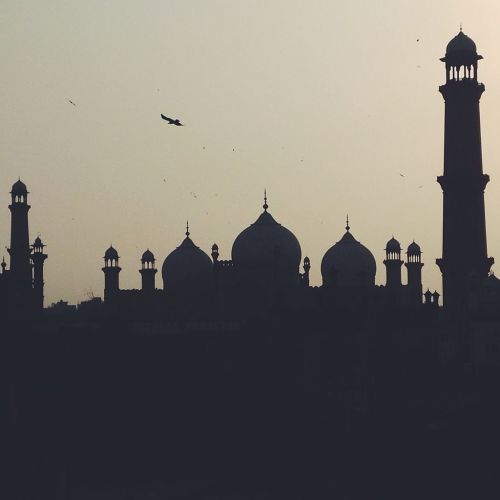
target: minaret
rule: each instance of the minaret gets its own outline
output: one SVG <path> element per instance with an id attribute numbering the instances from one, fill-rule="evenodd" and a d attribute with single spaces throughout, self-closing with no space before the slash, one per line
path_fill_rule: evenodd
<path id="1" fill-rule="evenodd" d="M 406 254 L 407 256 L 407 262 L 404 264 L 407 269 L 407 286 L 409 303 L 413 305 L 422 305 L 422 274 L 421 270 L 424 264 L 421 261 L 421 250 L 419 245 L 413 241 L 408 247 Z"/>
<path id="2" fill-rule="evenodd" d="M 15 286 L 27 289 L 32 287 L 32 278 L 30 258 L 31 251 L 29 241 L 28 216 L 28 212 L 30 208 L 28 204 L 28 193 L 26 185 L 20 179 L 12 185 L 11 195 L 11 203 L 9 206 L 11 213 L 11 243 L 8 251 L 10 255 L 10 272 Z"/>
<path id="3" fill-rule="evenodd" d="M 42 311 L 44 303 L 44 279 L 43 272 L 44 262 L 47 258 L 47 256 L 43 250 L 45 246 L 39 237 L 37 237 L 34 242 L 33 247 L 33 252 L 31 256 L 33 264 L 33 286 L 35 297 L 35 308 Z"/>
<path id="4" fill-rule="evenodd" d="M 107 302 L 115 298 L 119 291 L 119 274 L 121 270 L 119 266 L 119 259 L 118 252 L 111 245 L 106 251 L 104 257 L 105 264 L 102 270 L 104 272 L 105 278 L 104 301 Z"/>
<path id="5" fill-rule="evenodd" d="M 441 259 L 437 259 L 443 278 L 443 299 L 445 309 L 453 313 L 466 310 L 468 286 L 471 279 L 486 278 L 493 261 L 487 254 L 484 199 L 484 190 L 489 179 L 488 175 L 483 174 L 481 144 L 479 100 L 485 88 L 482 83 L 478 83 L 477 75 L 478 61 L 483 57 L 477 54 L 475 43 L 461 31 L 448 44 L 445 57 L 440 60 L 446 64 L 446 83 L 439 88 L 445 102 L 444 174 L 436 179 L 443 189 L 443 254 Z"/>
<path id="6" fill-rule="evenodd" d="M 393 236 L 387 243 L 385 248 L 386 258 L 383 262 L 386 267 L 386 287 L 390 290 L 397 290 L 401 288 L 401 267 L 403 263 L 401 259 L 401 245 Z"/>
<path id="7" fill-rule="evenodd" d="M 148 248 L 143 254 L 141 260 L 142 267 L 140 271 L 142 279 L 142 291 L 146 293 L 154 292 L 155 288 L 155 277 L 157 270 L 155 267 L 155 259 L 153 254 Z"/>

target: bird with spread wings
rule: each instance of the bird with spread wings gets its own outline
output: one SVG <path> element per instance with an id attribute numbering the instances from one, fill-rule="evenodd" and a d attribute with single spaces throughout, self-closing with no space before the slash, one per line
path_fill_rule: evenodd
<path id="1" fill-rule="evenodd" d="M 161 118 L 166 121 L 170 124 L 178 126 L 183 126 L 179 119 L 173 119 L 161 114 Z"/>

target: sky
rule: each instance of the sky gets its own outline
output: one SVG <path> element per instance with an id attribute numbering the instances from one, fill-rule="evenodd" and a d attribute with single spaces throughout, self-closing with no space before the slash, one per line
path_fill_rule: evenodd
<path id="1" fill-rule="evenodd" d="M 304 0 L 50 0 L 2 0 L 0 20 L 0 166 L 0 248 L 10 245 L 9 190 L 19 176 L 30 189 L 30 238 L 40 233 L 49 256 L 45 266 L 45 304 L 62 299 L 74 303 L 103 294 L 102 256 L 111 243 L 120 252 L 121 288 L 140 288 L 140 256 L 148 247 L 155 255 L 159 269 L 166 256 L 183 240 L 187 219 L 193 241 L 208 254 L 215 241 L 223 259 L 230 259 L 233 239 L 261 214 L 265 188 L 272 216 L 295 234 L 301 243 L 302 255 L 311 258 L 311 284 L 321 285 L 320 265 L 323 254 L 343 235 L 347 213 L 353 235 L 373 252 L 377 262 L 377 284 L 385 283 L 384 247 L 393 234 L 405 248 L 414 240 L 422 246 L 424 288 L 441 290 L 441 276 L 434 259 L 441 256 L 442 194 L 435 177 L 442 174 L 444 103 L 437 87 L 446 79 L 441 58 L 448 42 L 460 28 L 474 39 L 482 56 L 478 78 L 487 86 L 481 102 L 484 171 L 492 177 L 485 194 L 489 254 L 500 262 L 500 55 L 500 2 L 451 0 L 410 2 L 406 0 L 366 1 Z M 181 119 L 185 127 L 168 126 L 159 113 Z M 156 287 L 162 287 L 160 272 Z"/>

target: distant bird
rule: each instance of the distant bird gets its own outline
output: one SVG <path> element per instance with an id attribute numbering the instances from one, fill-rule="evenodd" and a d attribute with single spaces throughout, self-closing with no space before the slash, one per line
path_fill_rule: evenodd
<path id="1" fill-rule="evenodd" d="M 405 177 L 405 175 L 401 173 L 399 173 L 400 177 Z"/>
<path id="2" fill-rule="evenodd" d="M 166 181 L 166 179 L 164 177 L 163 180 L 164 184 Z"/>
<path id="3" fill-rule="evenodd" d="M 421 40 L 419 39 L 415 40 L 418 42 Z"/>
<path id="4" fill-rule="evenodd" d="M 418 186 L 419 189 L 424 187 L 422 186 L 424 185 L 422 185 Z"/>
<path id="5" fill-rule="evenodd" d="M 74 106 L 76 107 L 76 105 L 73 101 L 68 99 L 68 102 Z"/>
<path id="6" fill-rule="evenodd" d="M 183 126 L 179 119 L 174 119 L 164 116 L 166 115 L 161 114 L 161 118 L 166 121 L 170 124 L 178 126 Z"/>

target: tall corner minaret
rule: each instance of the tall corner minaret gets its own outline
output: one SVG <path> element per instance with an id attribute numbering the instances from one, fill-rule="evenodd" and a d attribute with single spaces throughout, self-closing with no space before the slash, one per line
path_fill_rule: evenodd
<path id="1" fill-rule="evenodd" d="M 494 259 L 487 257 L 484 197 L 484 190 L 490 176 L 483 174 L 482 160 L 479 103 L 481 96 L 485 89 L 484 85 L 478 82 L 478 61 L 483 58 L 477 52 L 475 43 L 461 31 L 448 43 L 445 56 L 441 59 L 446 65 L 446 83 L 438 88 L 445 102 L 444 174 L 436 179 L 443 189 L 443 251 L 442 258 L 436 261 L 441 271 L 443 279 L 443 301 L 445 309 L 453 313 L 466 310 L 469 285 L 473 280 L 487 276 Z"/>
<path id="2" fill-rule="evenodd" d="M 104 301 L 107 302 L 112 301 L 117 295 L 119 291 L 119 274 L 121 270 L 119 266 L 119 256 L 117 250 L 111 246 L 106 251 L 104 257 L 104 266 L 102 270 L 105 276 Z"/>
<path id="3" fill-rule="evenodd" d="M 157 272 L 155 265 L 155 258 L 153 253 L 148 249 L 142 254 L 141 260 L 141 267 L 140 272 L 142 279 L 142 291 L 146 293 L 152 293 L 155 289 L 155 276 Z"/>
<path id="4" fill-rule="evenodd" d="M 35 308 L 42 311 L 44 304 L 44 276 L 43 272 L 44 266 L 44 262 L 48 256 L 44 252 L 45 245 L 42 242 L 40 237 L 38 236 L 35 240 L 32 247 L 33 251 L 31 257 L 33 264 L 33 288 L 34 292 Z"/>
<path id="5" fill-rule="evenodd" d="M 28 214 L 30 207 L 28 204 L 28 191 L 26 186 L 20 179 L 13 184 L 11 192 L 11 203 L 9 206 L 11 213 L 11 238 L 10 247 L 8 250 L 10 257 L 10 270 L 14 284 L 17 288 L 26 289 L 31 288 L 32 284 L 32 272 L 30 259 L 31 249 L 29 241 Z"/>

